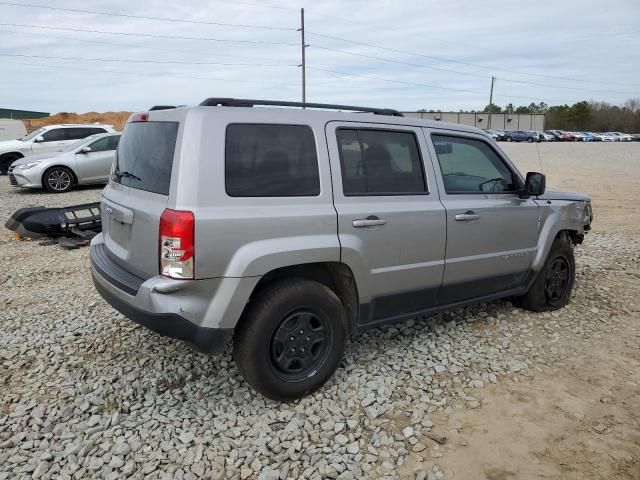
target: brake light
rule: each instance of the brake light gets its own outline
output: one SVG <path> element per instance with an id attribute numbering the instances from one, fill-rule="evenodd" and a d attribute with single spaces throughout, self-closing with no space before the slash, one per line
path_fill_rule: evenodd
<path id="1" fill-rule="evenodd" d="M 145 122 L 148 120 L 148 116 L 149 116 L 148 112 L 139 112 L 131 115 L 128 120 L 128 123 L 139 122 Z"/>
<path id="2" fill-rule="evenodd" d="M 195 221 L 194 214 L 189 211 L 181 211 L 169 209 L 165 209 L 160 217 L 159 238 L 160 271 L 161 275 L 177 279 L 194 279 L 195 249 Z"/>

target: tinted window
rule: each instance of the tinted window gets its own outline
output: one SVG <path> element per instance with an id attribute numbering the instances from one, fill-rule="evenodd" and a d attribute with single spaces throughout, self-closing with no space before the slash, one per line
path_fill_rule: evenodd
<path id="1" fill-rule="evenodd" d="M 44 139 L 45 142 L 59 141 L 63 141 L 66 139 L 64 129 L 57 128 L 59 129 L 53 129 L 46 132 L 42 135 Z"/>
<path id="2" fill-rule="evenodd" d="M 113 148 L 109 148 L 110 146 L 110 137 L 106 137 L 98 140 L 89 145 L 91 149 L 92 152 L 100 152 L 110 150 L 114 149 Z"/>
<path id="3" fill-rule="evenodd" d="M 138 189 L 161 194 L 168 195 L 178 128 L 178 122 L 136 122 L 127 124 L 120 140 L 117 152 L 116 168 L 112 180 L 127 186 Z"/>
<path id="4" fill-rule="evenodd" d="M 299 125 L 233 124 L 227 127 L 226 138 L 225 169 L 225 182 L 228 195 L 237 197 L 304 196 L 315 196 L 320 194 L 320 186 L 315 141 L 311 127 Z"/>
<path id="5" fill-rule="evenodd" d="M 491 147 L 483 141 L 467 138 L 439 135 L 432 135 L 433 141 L 444 182 L 446 193 L 512 192 L 516 190 L 513 174 Z"/>
<path id="6" fill-rule="evenodd" d="M 82 139 L 92 134 L 88 128 L 68 128 L 66 129 L 67 139 L 69 140 Z"/>
<path id="7" fill-rule="evenodd" d="M 419 194 L 427 192 L 424 173 L 416 139 L 414 134 L 410 132 L 404 132 L 360 129 L 338 129 L 337 136 L 340 153 L 344 195 L 386 194 Z"/>

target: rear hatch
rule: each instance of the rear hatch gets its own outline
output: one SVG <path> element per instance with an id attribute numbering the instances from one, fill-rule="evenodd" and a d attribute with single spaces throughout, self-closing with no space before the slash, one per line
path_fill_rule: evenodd
<path id="1" fill-rule="evenodd" d="M 116 161 L 110 182 L 103 192 L 102 213 L 102 231 L 107 255 L 113 260 L 129 271 L 145 279 L 159 274 L 159 224 L 162 213 L 167 206 L 179 127 L 178 117 L 162 112 L 152 112 L 134 115 L 134 120 L 127 124 L 118 146 Z"/>

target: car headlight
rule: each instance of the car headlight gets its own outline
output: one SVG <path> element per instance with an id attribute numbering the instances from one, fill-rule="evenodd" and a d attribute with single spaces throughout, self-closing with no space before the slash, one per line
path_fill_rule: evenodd
<path id="1" fill-rule="evenodd" d="M 32 168 L 40 164 L 40 162 L 32 162 L 27 164 L 19 165 L 16 168 L 16 169 L 25 170 Z"/>

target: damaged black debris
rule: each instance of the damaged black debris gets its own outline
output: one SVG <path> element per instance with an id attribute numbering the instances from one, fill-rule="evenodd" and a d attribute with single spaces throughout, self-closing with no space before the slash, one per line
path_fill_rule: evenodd
<path id="1" fill-rule="evenodd" d="M 35 207 L 18 209 L 4 225 L 21 237 L 38 238 L 47 237 L 52 240 L 41 242 L 42 245 L 56 243 L 62 247 L 70 249 L 88 245 L 93 237 L 101 231 L 100 202 L 90 203 L 57 208 Z"/>

